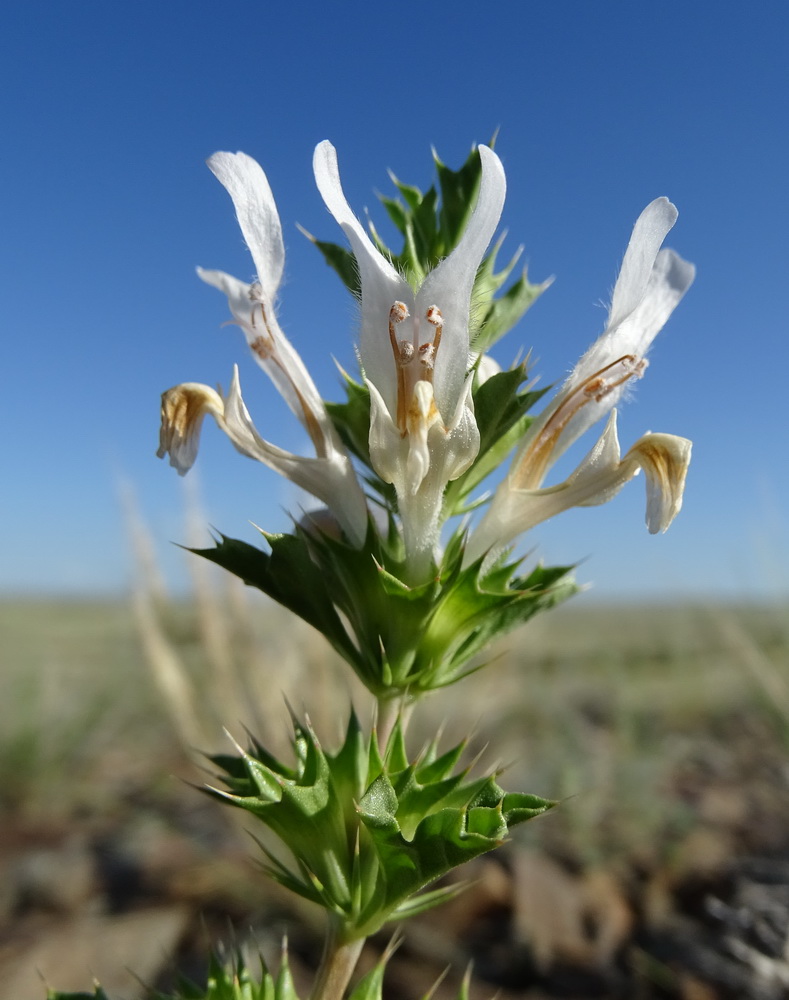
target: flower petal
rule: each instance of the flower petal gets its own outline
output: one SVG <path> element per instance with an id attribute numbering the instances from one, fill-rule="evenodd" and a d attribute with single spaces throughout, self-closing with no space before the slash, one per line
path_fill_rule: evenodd
<path id="1" fill-rule="evenodd" d="M 208 159 L 208 166 L 229 193 L 234 204 L 238 222 L 253 259 L 257 273 L 257 278 L 269 303 L 273 303 L 282 278 L 285 254 L 280 220 L 266 174 L 254 159 L 243 153 L 217 152 Z"/>
<path id="2" fill-rule="evenodd" d="M 221 271 L 198 268 L 197 273 L 201 279 L 226 294 L 231 312 L 244 334 L 255 361 L 272 381 L 280 394 L 308 432 L 320 456 L 326 452 L 329 440 L 337 446 L 336 435 L 319 392 L 300 356 L 281 330 L 272 309 L 262 308 L 259 299 L 255 307 L 258 311 L 257 317 L 250 296 L 250 286 L 236 278 Z"/>
<path id="3" fill-rule="evenodd" d="M 632 354 L 643 358 L 652 342 L 668 320 L 695 278 L 695 266 L 681 257 L 673 250 L 667 248 L 660 251 L 656 259 L 642 299 L 621 323 L 612 339 L 616 349 L 623 354 Z"/>
<path id="4" fill-rule="evenodd" d="M 207 269 L 197 266 L 196 271 L 199 278 L 207 284 L 218 289 L 227 296 L 229 307 L 236 321 L 243 328 L 251 323 L 253 303 L 250 296 L 251 285 L 220 270 Z"/>
<path id="5" fill-rule="evenodd" d="M 349 206 L 341 185 L 335 148 L 327 139 L 315 148 L 313 164 L 317 187 L 327 207 L 344 231 L 351 245 L 359 270 L 362 289 L 362 323 L 359 347 L 361 362 L 365 375 L 379 390 L 390 412 L 396 412 L 396 373 L 388 331 L 388 320 L 391 306 L 399 300 L 407 303 L 411 312 L 414 298 L 409 285 L 375 247 L 367 233 Z"/>
<path id="6" fill-rule="evenodd" d="M 428 442 L 428 436 L 432 427 L 442 422 L 435 404 L 432 384 L 422 380 L 416 383 L 407 416 L 407 425 L 408 431 L 404 441 L 407 445 L 407 456 L 405 464 L 405 492 L 415 494 L 424 480 L 432 461 L 436 461 Z M 442 426 L 439 431 L 444 434 Z"/>
<path id="7" fill-rule="evenodd" d="M 612 327 L 618 325 L 641 301 L 645 293 L 658 252 L 666 236 L 677 220 L 678 212 L 675 206 L 664 196 L 650 203 L 641 213 L 634 226 L 615 286 L 607 326 Z"/>
<path id="8" fill-rule="evenodd" d="M 468 565 L 488 552 L 500 550 L 515 538 L 545 520 L 575 506 L 595 506 L 608 502 L 643 468 L 647 483 L 647 506 L 646 523 L 651 534 L 666 530 L 680 509 L 691 452 L 691 441 L 668 434 L 646 434 L 631 448 L 620 462 L 615 409 L 611 414 L 601 437 L 569 478 L 557 486 L 538 489 L 518 489 L 509 478 L 499 487 L 484 518 L 469 538 L 464 563 Z"/>
<path id="9" fill-rule="evenodd" d="M 664 197 L 647 206 L 635 226 L 614 295 L 610 321 L 605 331 L 580 359 L 555 398 L 532 424 L 524 437 L 513 465 L 518 488 L 538 488 L 550 467 L 586 430 L 612 410 L 626 393 L 634 380 L 641 377 L 646 368 L 645 353 L 693 281 L 695 274 L 694 266 L 669 249 L 658 251 L 659 243 L 676 218 L 676 209 Z"/>
<path id="10" fill-rule="evenodd" d="M 183 476 L 194 464 L 197 454 L 202 423 L 206 414 L 213 415 L 221 425 L 225 405 L 218 393 L 206 385 L 195 383 L 184 383 L 171 388 L 163 393 L 161 399 L 161 417 L 160 440 L 157 456 L 163 458 L 169 453 L 170 464 Z"/>
<path id="11" fill-rule="evenodd" d="M 457 246 L 437 267 L 428 273 L 416 297 L 416 314 L 421 316 L 433 303 L 440 308 L 443 318 L 442 340 L 434 371 L 435 399 L 440 412 L 446 421 L 455 408 L 462 393 L 469 364 L 469 332 L 471 297 L 477 272 L 500 219 L 506 192 L 506 180 L 503 167 L 497 155 L 488 146 L 479 146 L 482 171 L 479 193 L 472 215 Z"/>
<path id="12" fill-rule="evenodd" d="M 318 498 L 332 510 L 353 544 L 359 547 L 363 544 L 367 529 L 367 508 L 365 499 L 352 466 L 346 455 L 338 451 L 323 457 L 313 458 L 294 455 L 264 440 L 255 427 L 241 395 L 238 369 L 236 365 L 229 392 L 224 402 L 224 420 L 222 426 L 239 452 L 268 466 Z"/>
<path id="13" fill-rule="evenodd" d="M 637 463 L 644 470 L 647 488 L 647 500 L 646 523 L 650 533 L 665 532 L 681 509 L 686 478 L 691 456 L 692 443 L 687 439 L 673 435 L 655 433 L 645 435 L 633 446 L 625 457 L 623 464 L 630 462 Z"/>

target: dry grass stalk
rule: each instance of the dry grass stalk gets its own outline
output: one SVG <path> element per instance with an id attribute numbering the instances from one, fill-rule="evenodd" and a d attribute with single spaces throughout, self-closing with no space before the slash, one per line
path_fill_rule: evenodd
<path id="1" fill-rule="evenodd" d="M 785 722 L 789 724 L 789 683 L 784 675 L 759 646 L 754 639 L 736 619 L 733 615 L 724 613 L 720 609 L 710 608 L 709 612 L 728 650 L 738 662 L 745 666 L 770 700 Z"/>

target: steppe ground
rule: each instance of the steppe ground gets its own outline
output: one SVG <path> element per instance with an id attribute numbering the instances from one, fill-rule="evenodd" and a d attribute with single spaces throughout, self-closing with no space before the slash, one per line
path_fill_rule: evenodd
<path id="1" fill-rule="evenodd" d="M 784 607 L 702 605 L 603 605 L 584 595 L 531 623 L 497 646 L 480 672 L 419 706 L 410 727 L 413 751 L 442 724 L 447 742 L 469 736 L 469 759 L 486 747 L 480 767 L 503 764 L 501 785 L 561 800 L 556 811 L 523 827 L 497 860 L 478 863 L 469 893 L 409 931 L 392 967 L 392 996 L 420 996 L 448 961 L 461 973 L 470 956 L 475 960 L 475 996 L 582 997 L 782 997 L 789 986 L 789 618 Z M 199 979 L 208 941 L 254 933 L 268 956 L 287 931 L 296 968 L 315 962 L 315 915 L 288 900 L 259 873 L 254 862 L 258 850 L 238 819 L 190 786 L 205 780 L 198 752 L 226 749 L 225 726 L 243 742 L 245 726 L 274 750 L 287 753 L 288 700 L 298 714 L 306 710 L 327 748 L 344 728 L 351 697 L 362 720 L 371 719 L 370 699 L 314 633 L 259 596 L 220 578 L 204 578 L 192 602 L 168 602 L 146 593 L 126 601 L 6 600 L 0 604 L 0 810 L 0 995 L 26 1000 L 45 995 L 38 972 L 59 988 L 89 988 L 85 962 L 112 988 L 112 963 L 120 967 L 116 997 L 145 995 L 126 968 L 165 986 L 176 967 Z M 100 943 L 86 954 L 74 946 L 79 937 Z"/>

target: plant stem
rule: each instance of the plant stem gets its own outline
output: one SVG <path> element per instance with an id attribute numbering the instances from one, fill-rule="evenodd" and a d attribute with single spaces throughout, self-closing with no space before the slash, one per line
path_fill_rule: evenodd
<path id="1" fill-rule="evenodd" d="M 379 750 L 383 754 L 396 720 L 400 717 L 403 733 L 411 716 L 414 702 L 406 703 L 402 696 L 392 698 L 378 698 L 377 735 Z"/>
<path id="2" fill-rule="evenodd" d="M 321 961 L 309 1000 L 342 1000 L 364 944 L 365 938 L 359 938 L 346 943 L 342 941 L 338 924 L 333 920 L 329 928 Z"/>

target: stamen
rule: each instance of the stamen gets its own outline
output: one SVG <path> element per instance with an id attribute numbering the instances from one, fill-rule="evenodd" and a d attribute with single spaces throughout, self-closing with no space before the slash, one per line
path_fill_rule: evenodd
<path id="1" fill-rule="evenodd" d="M 398 344 L 399 350 L 399 356 L 398 363 L 401 368 L 405 368 L 413 360 L 414 354 L 414 349 L 413 344 L 409 341 L 403 341 Z"/>
<path id="2" fill-rule="evenodd" d="M 433 348 L 433 358 L 437 354 L 440 344 L 443 328 L 443 316 L 440 309 L 435 305 L 431 305 L 426 312 L 426 318 L 429 323 L 434 326 L 436 332 L 434 338 L 432 346 Z"/>
<path id="3" fill-rule="evenodd" d="M 532 488 L 541 482 L 550 456 L 561 434 L 571 420 L 584 406 L 593 401 L 599 403 L 614 390 L 633 378 L 641 378 L 649 362 L 634 355 L 625 355 L 594 373 L 571 390 L 552 414 L 522 460 L 520 467 L 522 473 L 519 477 L 519 488 Z"/>
<path id="4" fill-rule="evenodd" d="M 316 450 L 317 458 L 326 458 L 328 453 L 326 436 L 320 425 L 315 413 L 307 403 L 297 384 L 279 358 L 275 356 L 274 361 L 288 380 L 295 394 L 303 413 L 306 428 Z"/>
<path id="5" fill-rule="evenodd" d="M 405 368 L 413 358 L 413 345 L 406 341 L 402 343 L 398 342 L 395 327 L 410 316 L 407 306 L 401 301 L 395 301 L 390 309 L 389 318 L 389 335 L 395 362 L 397 374 L 397 425 L 400 431 L 404 435 L 407 429 L 406 421 L 407 417 L 406 384 L 406 375 Z"/>
<path id="6" fill-rule="evenodd" d="M 265 332 L 248 341 L 250 349 L 263 361 L 270 361 L 281 371 L 294 393 L 303 414 L 305 426 L 314 445 L 318 458 L 325 458 L 327 454 L 327 444 L 325 434 L 316 415 L 307 403 L 287 364 L 278 356 L 276 341 L 270 326 L 261 282 L 256 281 L 251 284 L 248 291 L 249 298 L 252 303 L 252 310 L 250 316 L 250 326 L 256 330 L 255 313 L 258 308 Z"/>
<path id="7" fill-rule="evenodd" d="M 270 334 L 263 295 L 262 285 L 257 281 L 249 285 L 248 296 L 252 304 L 250 315 L 250 323 L 253 328 L 256 327 L 255 318 L 256 307 L 260 309 L 263 325 Z"/>
<path id="8" fill-rule="evenodd" d="M 275 348 L 273 338 L 260 335 L 253 340 L 249 342 L 250 349 L 263 360 L 268 360 L 274 354 Z"/>
<path id="9" fill-rule="evenodd" d="M 432 381 L 432 375 L 434 367 L 435 355 L 435 346 L 431 343 L 427 343 L 420 346 L 419 351 L 419 357 L 420 363 L 425 370 L 428 376 L 425 380 Z"/>
<path id="10" fill-rule="evenodd" d="M 443 317 L 440 309 L 436 305 L 432 305 L 426 310 L 425 318 L 435 329 L 433 342 L 420 345 L 419 350 L 419 358 L 423 371 L 423 379 L 432 383 L 435 361 L 440 343 L 443 326 Z"/>

